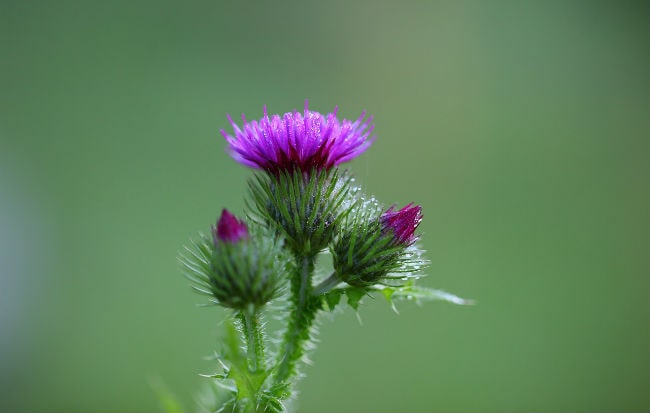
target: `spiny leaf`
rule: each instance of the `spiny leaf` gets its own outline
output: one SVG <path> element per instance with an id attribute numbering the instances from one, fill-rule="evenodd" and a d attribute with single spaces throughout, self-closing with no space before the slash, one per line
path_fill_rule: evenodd
<path id="1" fill-rule="evenodd" d="M 227 374 L 229 378 L 233 380 L 237 389 L 237 398 L 239 401 L 246 400 L 256 403 L 256 399 L 262 386 L 268 375 L 268 371 L 261 369 L 256 372 L 251 372 L 248 367 L 248 363 L 247 358 L 240 346 L 241 342 L 236 328 L 232 323 L 228 323 L 225 340 L 226 347 L 224 353 L 225 358 L 229 361 L 230 369 Z"/>
<path id="2" fill-rule="evenodd" d="M 381 292 L 390 301 L 393 299 L 402 299 L 420 301 L 433 301 L 437 300 L 441 301 L 445 301 L 459 305 L 471 305 L 475 303 L 475 301 L 470 299 L 464 299 L 453 294 L 440 290 L 412 285 L 407 285 L 402 287 L 389 288 L 387 287 L 375 287 L 374 289 Z"/>
<path id="3" fill-rule="evenodd" d="M 338 303 L 340 302 L 342 295 L 342 291 L 339 289 L 335 289 L 324 295 L 325 302 L 329 311 L 333 311 Z"/>
<path id="4" fill-rule="evenodd" d="M 399 313 L 392 298 L 395 291 L 395 289 L 390 287 L 385 287 L 379 290 L 388 302 L 392 309 L 395 313 Z"/>
<path id="5" fill-rule="evenodd" d="M 349 304 L 354 310 L 358 310 L 358 308 L 360 301 L 366 293 L 365 289 L 354 287 L 349 287 L 344 290 L 347 297 L 348 306 Z"/>

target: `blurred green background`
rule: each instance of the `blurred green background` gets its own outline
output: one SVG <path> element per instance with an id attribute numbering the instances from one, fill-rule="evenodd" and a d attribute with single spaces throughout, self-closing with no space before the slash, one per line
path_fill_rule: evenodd
<path id="1" fill-rule="evenodd" d="M 376 117 L 377 142 L 351 166 L 365 189 L 387 204 L 422 203 L 424 210 L 423 243 L 433 264 L 423 284 L 478 300 L 475 307 L 460 307 L 442 303 L 402 305 L 398 316 L 381 300 L 369 300 L 361 312 L 363 326 L 350 311 L 322 324 L 320 345 L 300 387 L 299 412 L 385 412 L 641 412 L 650 409 L 650 135 L 649 112 L 650 70 L 647 2 L 193 2 L 5 1 L 0 2 L 0 411 L 147 412 L 161 410 L 149 383 L 159 377 L 191 410 L 196 393 L 214 366 L 201 358 L 217 347 L 224 312 L 194 306 L 204 300 L 190 291 L 176 263 L 177 252 L 188 239 L 214 222 L 223 206 L 241 213 L 246 181 L 252 173 L 229 159 L 218 129 L 228 127 L 226 113 L 259 119 L 264 103 L 272 113 L 300 109 L 308 97 L 311 108 L 325 113 L 340 105 L 339 115 L 355 119 L 364 108 Z"/>

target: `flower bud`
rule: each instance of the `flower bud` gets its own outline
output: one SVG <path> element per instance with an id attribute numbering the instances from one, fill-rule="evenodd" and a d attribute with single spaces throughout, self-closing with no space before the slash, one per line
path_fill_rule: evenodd
<path id="1" fill-rule="evenodd" d="M 240 240 L 249 238 L 248 229 L 245 223 L 237 218 L 227 210 L 223 208 L 222 214 L 217 223 L 216 227 L 212 226 L 211 231 L 215 248 L 221 242 L 234 243 L 240 241 Z"/>
<path id="2" fill-rule="evenodd" d="M 274 238 L 251 236 L 245 223 L 224 209 L 216 225 L 212 227 L 212 243 L 205 236 L 194 244 L 194 248 L 187 248 L 188 254 L 182 258 L 188 277 L 194 284 L 194 290 L 212 296 L 216 303 L 228 308 L 242 310 L 252 306 L 259 309 L 279 293 L 281 268 L 280 252 Z"/>
<path id="3" fill-rule="evenodd" d="M 419 225 L 422 219 L 421 207 L 410 203 L 397 212 L 393 205 L 381 216 L 382 230 L 388 233 L 392 233 L 395 243 L 407 246 L 411 245 L 418 239 L 415 235 L 415 231 Z"/>
<path id="4" fill-rule="evenodd" d="M 400 210 L 391 207 L 379 217 L 369 217 L 364 213 L 350 221 L 346 230 L 337 238 L 332 249 L 333 263 L 336 274 L 343 281 L 351 285 L 359 287 L 367 287 L 377 283 L 386 284 L 401 284 L 409 275 L 410 269 L 417 267 L 412 261 L 414 256 L 418 261 L 420 256 L 406 252 L 417 240 L 415 232 L 422 218 L 421 207 L 409 204 Z"/>

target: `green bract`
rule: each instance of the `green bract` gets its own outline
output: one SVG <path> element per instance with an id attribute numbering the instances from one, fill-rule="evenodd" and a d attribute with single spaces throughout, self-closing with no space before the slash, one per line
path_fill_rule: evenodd
<path id="1" fill-rule="evenodd" d="M 216 245 L 206 236 L 202 236 L 187 249 L 182 260 L 185 268 L 187 277 L 194 283 L 193 287 L 196 291 L 211 296 L 216 304 L 229 308 L 241 310 L 249 306 L 258 307 L 262 306 L 277 296 L 282 282 L 282 271 L 278 257 L 281 253 L 278 243 L 266 238 L 258 236 L 231 243 L 226 242 Z"/>
<path id="2" fill-rule="evenodd" d="M 394 243 L 392 234 L 384 234 L 378 217 L 368 219 L 363 215 L 338 235 L 331 249 L 333 264 L 336 276 L 343 281 L 353 286 L 364 287 L 370 286 L 376 283 L 381 283 L 386 275 L 400 268 L 402 263 L 400 259 L 407 246 Z"/>
<path id="3" fill-rule="evenodd" d="M 296 257 L 308 256 L 313 257 L 328 246 L 341 222 L 350 211 L 355 200 L 351 177 L 345 172 L 341 172 L 337 169 L 327 170 L 313 170 L 308 173 L 295 169 L 291 171 L 282 171 L 277 174 L 258 173 L 253 180 L 248 181 L 252 202 L 249 207 L 256 221 L 275 230 L 283 236 L 288 247 Z"/>

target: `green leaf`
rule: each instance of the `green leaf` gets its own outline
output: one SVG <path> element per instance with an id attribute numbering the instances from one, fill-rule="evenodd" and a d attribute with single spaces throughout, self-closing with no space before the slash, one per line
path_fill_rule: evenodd
<path id="1" fill-rule="evenodd" d="M 227 330 L 227 337 L 226 337 L 228 349 L 228 359 L 231 364 L 231 369 L 228 374 L 234 379 L 240 392 L 257 388 L 261 385 L 250 373 L 248 367 L 248 361 L 244 352 L 241 350 L 239 337 L 238 337 L 236 328 L 229 322 Z M 254 384 L 260 384 L 257 386 Z"/>
<path id="2" fill-rule="evenodd" d="M 395 291 L 395 288 L 387 287 L 383 288 L 379 290 L 386 299 L 395 313 L 399 313 L 392 298 Z"/>
<path id="3" fill-rule="evenodd" d="M 280 413 L 285 411 L 285 407 L 281 401 L 289 398 L 291 394 L 290 386 L 291 386 L 289 382 L 282 382 L 274 385 L 268 390 L 262 393 L 261 398 L 263 403 L 266 407 L 266 413 Z"/>
<path id="4" fill-rule="evenodd" d="M 366 293 L 365 289 L 354 287 L 350 287 L 345 289 L 345 293 L 347 297 L 347 302 L 354 310 L 358 310 L 358 308 L 360 301 Z"/>
<path id="5" fill-rule="evenodd" d="M 464 299 L 453 294 L 440 290 L 412 285 L 407 285 L 407 286 L 395 288 L 390 295 L 390 299 L 400 299 L 420 301 L 422 300 L 429 301 L 436 301 L 434 300 L 444 301 L 459 305 L 471 305 L 475 303 L 474 300 Z M 384 290 L 387 288 L 383 288 L 380 290 Z"/>
<path id="6" fill-rule="evenodd" d="M 329 311 L 333 311 L 340 301 L 341 300 L 342 292 L 340 289 L 335 289 L 325 294 L 325 301 L 327 305 L 327 307 Z"/>
<path id="7" fill-rule="evenodd" d="M 227 378 L 233 380 L 237 389 L 237 401 L 250 406 L 255 406 L 262 386 L 269 374 L 268 370 L 259 370 L 252 373 L 248 367 L 248 361 L 246 355 L 241 348 L 241 341 L 238 335 L 238 331 L 233 324 L 229 322 L 226 331 L 224 357 L 229 363 L 229 368 L 227 371 Z M 248 408 L 244 410 L 250 411 Z"/>
<path id="8" fill-rule="evenodd" d="M 155 377 L 150 380 L 150 385 L 155 393 L 165 413 L 183 413 L 184 410 L 177 398 L 174 396 L 165 384 L 159 377 Z"/>

